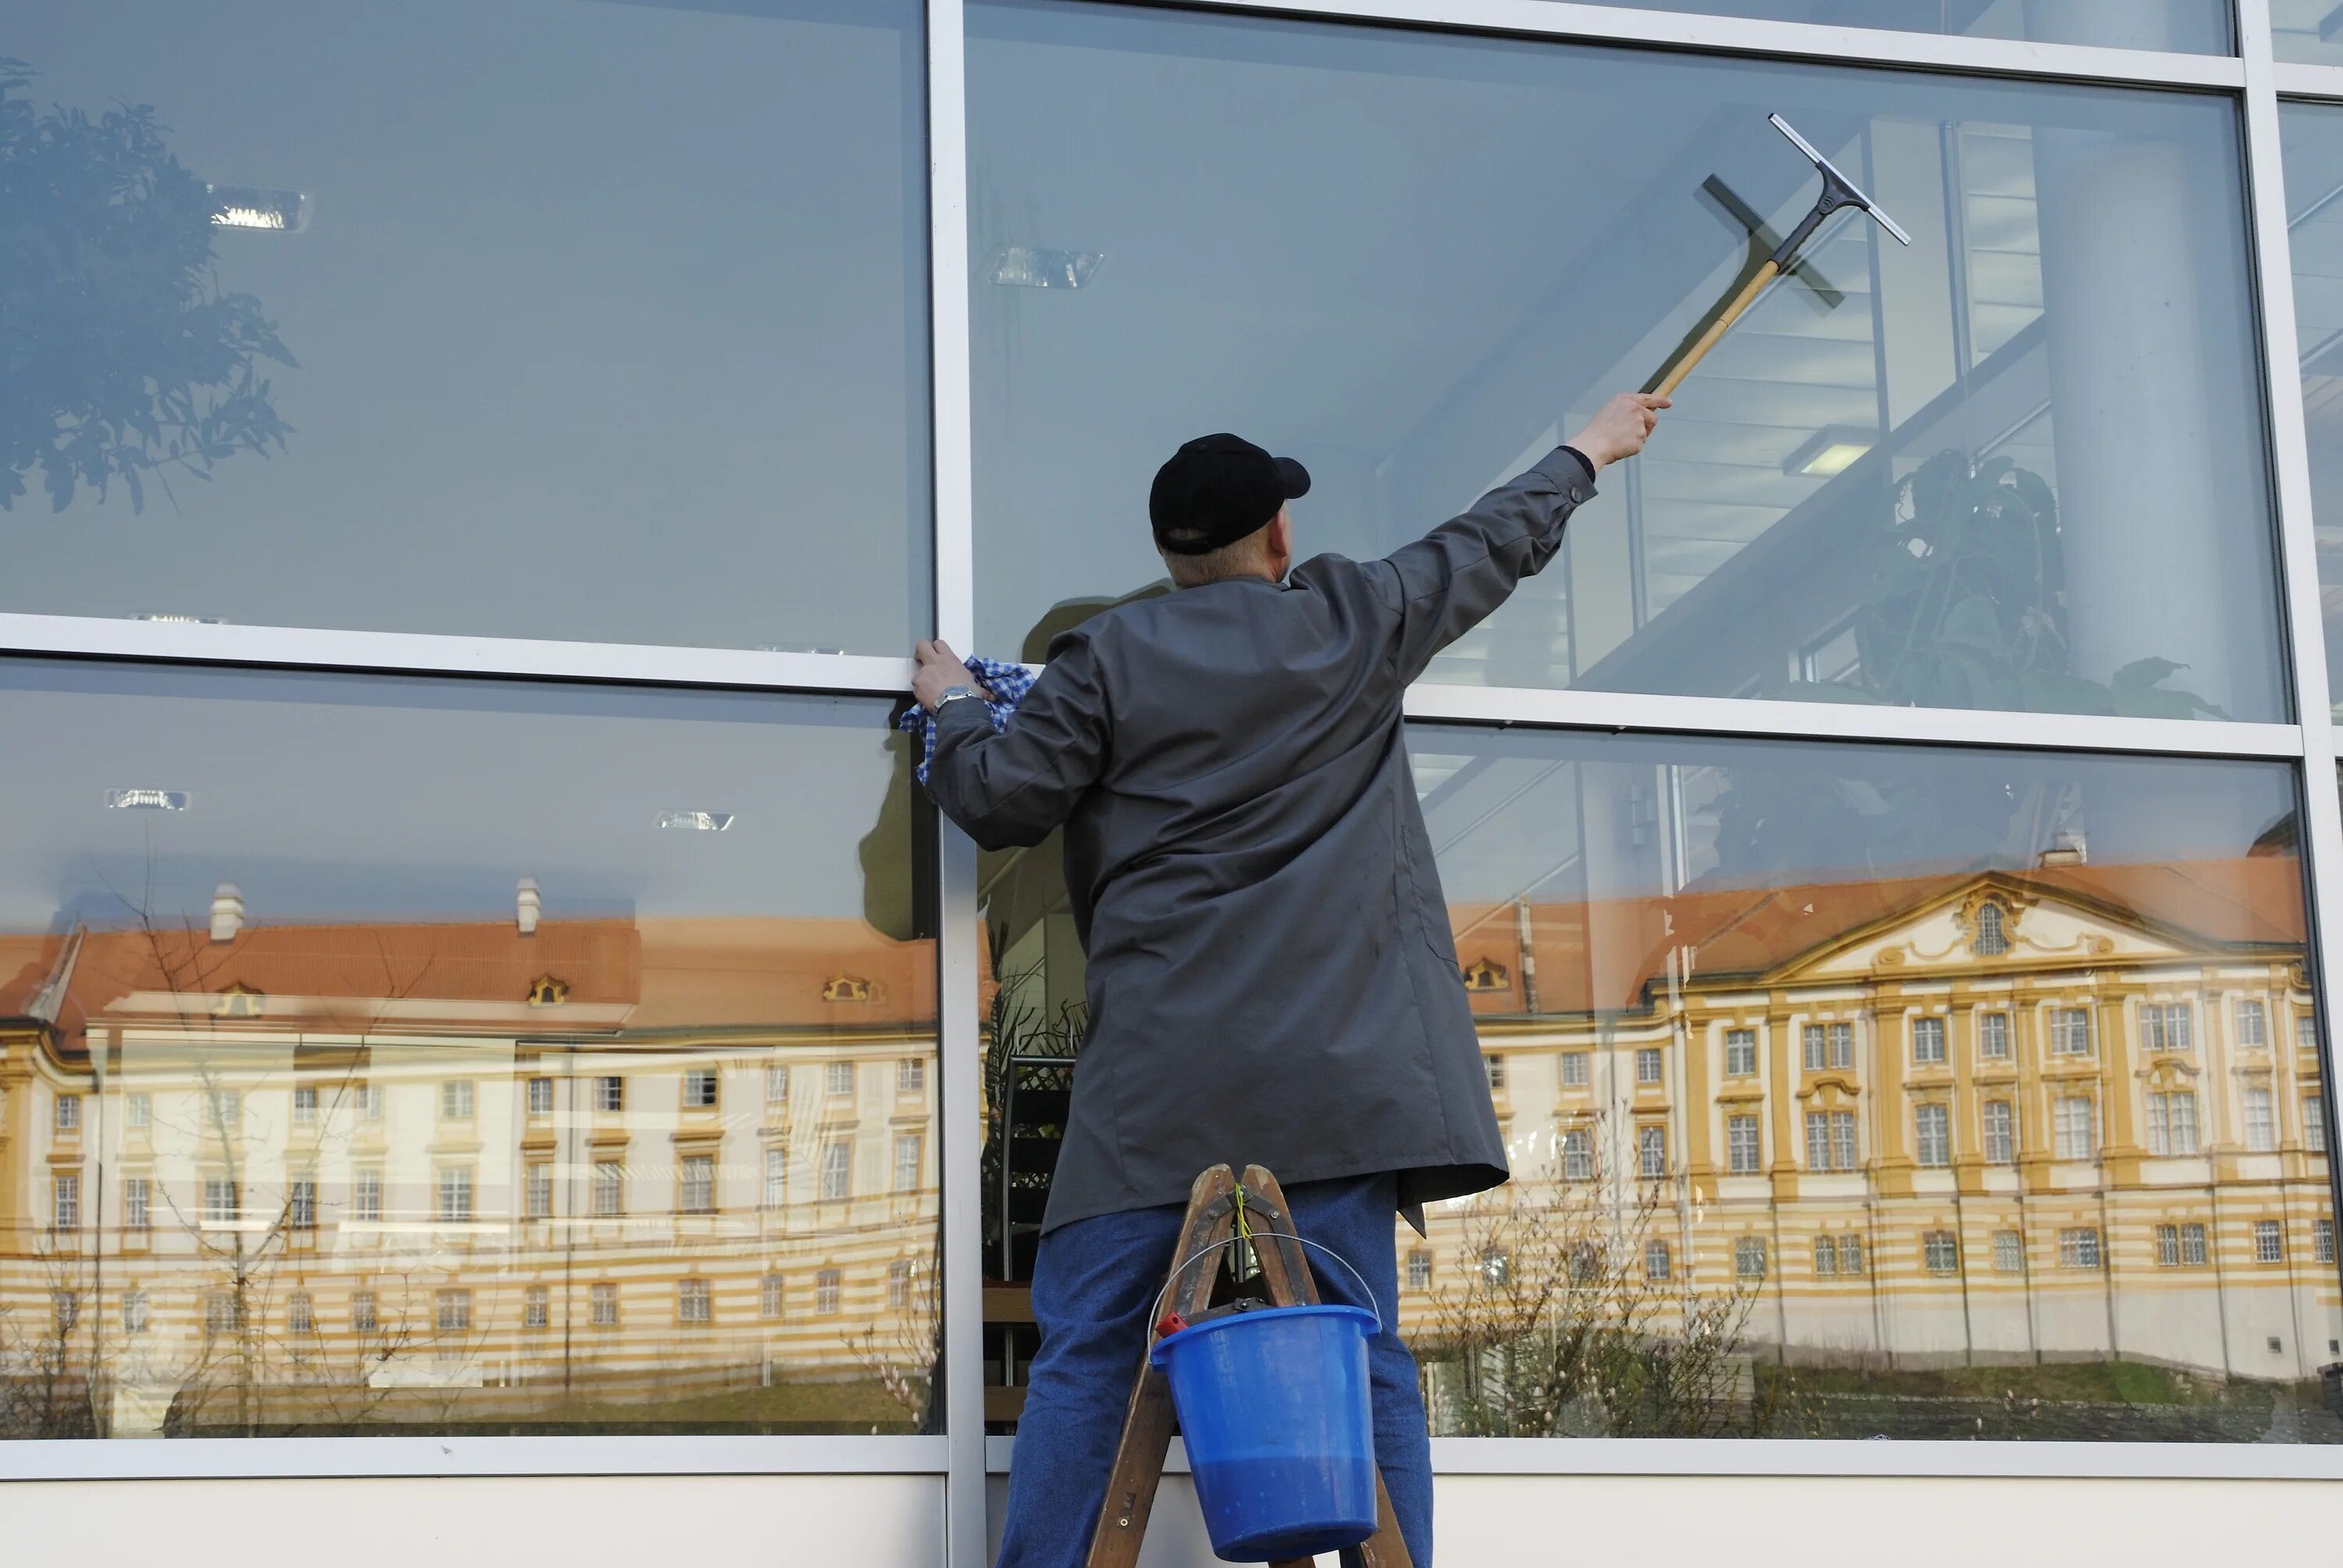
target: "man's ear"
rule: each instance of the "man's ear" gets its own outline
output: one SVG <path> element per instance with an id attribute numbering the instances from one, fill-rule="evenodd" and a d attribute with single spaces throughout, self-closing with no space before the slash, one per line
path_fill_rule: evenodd
<path id="1" fill-rule="evenodd" d="M 1293 552 L 1293 542 L 1289 506 L 1282 504 L 1270 525 L 1269 547 L 1272 558 L 1290 559 Z"/>

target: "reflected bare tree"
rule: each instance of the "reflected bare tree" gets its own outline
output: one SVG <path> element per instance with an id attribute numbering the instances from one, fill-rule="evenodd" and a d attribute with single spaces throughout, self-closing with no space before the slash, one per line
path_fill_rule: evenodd
<path id="1" fill-rule="evenodd" d="M 1589 1181 L 1564 1182 L 1545 1174 L 1477 1200 L 1465 1220 L 1460 1262 L 1434 1292 L 1431 1326 L 1416 1338 L 1434 1430 L 1447 1434 L 1475 1436 L 1704 1436 L 1766 1434 L 1780 1413 L 1770 1392 L 1760 1392 L 1742 1345 L 1756 1292 L 1744 1285 L 1711 1289 L 1698 1278 L 1696 1261 L 1675 1231 L 1674 1182 L 1630 1182 L 1604 1164 Z M 1649 1248 L 1664 1246 L 1664 1266 Z"/>
<path id="2" fill-rule="evenodd" d="M 860 1334 L 840 1336 L 857 1361 L 894 1404 L 904 1410 L 916 1431 L 933 1431 L 934 1372 L 942 1344 L 942 1291 L 933 1256 L 912 1262 L 905 1308 L 867 1326 Z"/>
<path id="3" fill-rule="evenodd" d="M 62 106 L 38 111 L 26 93 L 38 74 L 24 61 L 0 57 L 0 511 L 13 508 L 37 467 L 53 511 L 63 512 L 85 486 L 103 500 L 116 477 L 143 511 L 146 477 L 209 479 L 216 464 L 237 454 L 283 452 L 291 428 L 277 414 L 261 363 L 296 364 L 256 297 L 223 289 L 214 271 L 215 202 L 209 186 L 177 161 L 150 106 L 121 106 L 96 116 Z"/>
<path id="4" fill-rule="evenodd" d="M 83 1438 L 98 1434 L 100 1412 L 96 1381 L 91 1374 L 91 1309 L 95 1305 L 89 1260 L 77 1251 L 54 1251 L 40 1260 L 41 1282 L 30 1311 L 0 1301 L 0 1438 Z"/>
<path id="5" fill-rule="evenodd" d="M 358 1114 L 367 1051 L 347 1050 L 336 1075 L 305 1075 L 316 1101 L 283 1131 L 256 1123 L 245 1102 L 249 1090 L 281 1075 L 281 1065 L 237 1025 L 244 991 L 218 984 L 229 953 L 191 920 L 174 926 L 155 917 L 151 863 L 147 889 L 134 898 L 115 888 L 142 973 L 126 981 L 167 999 L 156 1021 L 172 1034 L 167 1076 L 186 1086 L 184 1098 L 158 1097 L 149 1114 L 158 1150 L 186 1161 L 195 1173 L 186 1185 L 157 1178 L 149 1187 L 149 1223 L 188 1258 L 170 1273 L 171 1294 L 193 1296 L 192 1352 L 146 1322 L 162 1316 L 146 1286 L 126 1283 L 118 1253 L 109 1289 L 106 1237 L 129 1219 L 104 1214 L 109 1162 L 94 1159 L 85 1183 L 83 1226 L 54 1238 L 40 1261 L 49 1300 L 73 1303 L 37 1325 L 23 1312 L 0 1313 L 0 1431 L 15 1435 L 110 1435 L 112 1392 L 125 1382 L 169 1393 L 166 1432 L 253 1435 L 318 1425 L 341 1429 L 360 1423 L 397 1392 L 397 1380 L 377 1375 L 423 1347 L 469 1354 L 478 1330 L 442 1336 L 428 1314 L 410 1311 L 412 1266 L 397 1271 L 399 1302 L 378 1304 L 374 1326 L 329 1342 L 312 1312 L 296 1315 L 286 1268 L 311 1257 L 327 1219 L 316 1171 L 332 1151 L 347 1145 Z M 376 1001 L 343 1022 L 362 1040 L 389 1004 L 421 983 L 423 973 L 401 976 L 384 950 Z M 115 1064 L 112 1089 L 120 1091 L 126 1064 Z"/>

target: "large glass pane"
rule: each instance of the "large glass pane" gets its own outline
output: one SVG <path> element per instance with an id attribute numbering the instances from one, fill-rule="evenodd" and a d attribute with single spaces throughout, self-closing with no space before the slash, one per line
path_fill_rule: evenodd
<path id="1" fill-rule="evenodd" d="M 2227 54 L 2233 47 L 2228 0 L 1618 0 L 1640 9 L 2042 42 L 2207 54 Z"/>
<path id="2" fill-rule="evenodd" d="M 0 68 L 0 525 L 9 547 L 0 610 L 585 640 L 897 652 L 928 618 L 929 514 L 922 41 L 918 0 L 487 0 L 353 5 L 277 0 L 27 0 L 11 5 Z"/>
<path id="3" fill-rule="evenodd" d="M 2321 1393 L 2322 1369 L 2343 1361 L 2343 1280 L 2335 1260 L 2328 1146 L 2291 775 L 2280 765 L 1418 727 L 1408 744 L 1515 1179 L 1507 1188 L 1433 1208 L 1426 1237 L 1399 1227 L 1403 1324 L 1425 1372 L 1435 1430 L 1447 1434 L 2343 1442 L 2343 1417 Z M 1021 1278 L 1061 1104 L 1044 1073 L 1080 1072 L 1081 968 L 1050 845 L 989 862 L 987 933 L 1001 984 L 990 1013 L 994 1078 L 1023 1070 L 1041 1109 L 1011 1115 L 1001 1264 Z M 1023 1363 L 1009 1322 L 994 1324 L 993 1413 L 1014 1414 Z"/>
<path id="4" fill-rule="evenodd" d="M 2291 103 L 2281 106 L 2281 136 L 2298 334 L 2297 343 L 2312 486 L 2313 517 L 2329 680 L 2335 718 L 2343 719 L 2343 106 Z"/>
<path id="5" fill-rule="evenodd" d="M 2314 64 L 2343 64 L 2343 8 L 2338 8 L 2333 0 L 2269 0 L 2274 51 L 2278 59 Z"/>
<path id="6" fill-rule="evenodd" d="M 12 1437 L 581 1432 L 907 1432 L 927 1430 L 939 1316 L 934 968 L 927 892 L 914 886 L 910 776 L 881 702 L 17 664 L 0 666 L 0 723 L 59 742 L 0 781 L 0 1432 Z"/>
<path id="7" fill-rule="evenodd" d="M 1815 196 L 1814 168 L 1765 123 L 1778 109 L 1914 234 L 1909 250 L 1845 216 L 1692 376 L 1645 456 L 1605 476 L 1557 561 L 1432 667 L 1435 681 L 2033 709 L 2278 717 L 2284 710 L 2234 107 L 2220 97 L 1943 77 L 1023 0 L 974 5 L 970 57 L 979 630 L 987 653 L 1039 658 L 1049 632 L 1163 579 L 1143 522 L 1151 476 L 1182 439 L 1231 428 L 1308 464 L 1317 486 L 1294 509 L 1302 553 L 1383 554 L 1535 459 L 1612 391 L 1645 383 Z"/>
<path id="8" fill-rule="evenodd" d="M 1499 1104 L 1517 1166 L 1514 1189 L 1437 1216 L 1408 1305 L 1447 1432 L 2343 1442 L 2318 1379 L 2343 1350 L 2343 1324 L 2291 780 L 2278 766 L 1492 732 L 1422 727 L 1409 739 L 1486 1052 L 1504 1058 Z"/>

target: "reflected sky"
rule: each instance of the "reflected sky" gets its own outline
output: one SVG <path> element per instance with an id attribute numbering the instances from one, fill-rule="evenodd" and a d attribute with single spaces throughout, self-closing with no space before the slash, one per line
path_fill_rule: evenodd
<path id="1" fill-rule="evenodd" d="M 216 286 L 256 296 L 299 367 L 268 367 L 277 409 L 294 429 L 283 454 L 224 460 L 212 482 L 150 476 L 143 517 L 119 485 L 53 518 L 40 488 L 0 519 L 11 553 L 0 608 L 103 616 L 177 612 L 250 623 L 602 640 L 897 651 L 927 618 L 929 550 L 921 34 L 912 0 L 764 0 L 709 7 L 540 0 L 314 6 L 277 0 L 222 0 L 196 13 L 147 0 L 35 0 L 13 6 L 0 49 L 41 73 L 26 95 L 40 108 L 153 105 L 171 152 L 201 180 L 299 190 L 312 213 L 301 233 L 217 232 Z M 50 343 L 61 380 L 91 371 L 87 343 Z"/>
<path id="2" fill-rule="evenodd" d="M 0 666 L 0 725 L 20 737 L 47 737 L 45 763 L 0 778 L 0 930 L 43 931 L 75 918 L 117 926 L 142 902 L 172 924 L 206 916 L 216 883 L 236 881 L 255 922 L 511 917 L 518 878 L 538 879 L 546 917 L 860 917 L 865 912 L 864 836 L 880 839 L 876 896 L 907 897 L 908 843 L 873 829 L 890 794 L 906 790 L 900 741 L 885 731 L 883 701 L 279 674 L 226 674 L 20 662 Z M 107 792 L 120 788 L 186 790 L 186 811 L 108 808 Z M 659 828 L 660 813 L 679 809 L 731 812 L 724 831 Z"/>
<path id="3" fill-rule="evenodd" d="M 2343 35 L 2336 33 L 2332 0 L 2268 0 L 2273 48 L 2277 59 L 2314 64 L 2343 64 Z"/>
<path id="4" fill-rule="evenodd" d="M 1697 887 L 1757 887 L 1909 877 L 1974 869 L 2028 869 L 2047 853 L 2080 846 L 2091 865 L 2137 866 L 2240 860 L 2260 844 L 2291 853 L 2295 791 L 2284 768 L 2267 764 L 1920 748 L 1840 747 L 1825 751 L 1775 742 L 1484 731 L 1418 724 L 1408 727 L 1408 746 L 1446 895 L 1457 903 L 1646 897 Z"/>
<path id="5" fill-rule="evenodd" d="M 2343 629 L 2336 625 L 2338 590 L 2343 588 L 2343 107 L 2298 103 L 2281 106 L 2281 131 L 2297 334 L 2331 686 L 2343 670 Z"/>

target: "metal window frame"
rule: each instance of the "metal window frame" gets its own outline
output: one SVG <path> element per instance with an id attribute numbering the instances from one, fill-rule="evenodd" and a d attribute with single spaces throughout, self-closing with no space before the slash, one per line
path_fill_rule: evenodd
<path id="1" fill-rule="evenodd" d="M 2317 1444 L 2122 1443 L 1814 1439 L 1746 1442 L 1725 1439 L 1634 1438 L 1536 1439 L 1448 1437 L 1432 1439 L 1433 1472 L 1440 1475 L 1588 1476 L 1598 1475 L 1972 1478 L 2330 1480 L 2343 1478 L 2343 1452 Z M 987 1473 L 1007 1474 L 1016 1439 L 992 1436 L 984 1440 Z M 1189 1469 L 1182 1442 L 1174 1439 L 1166 1469 L 1183 1473 Z M 1763 1465 L 1750 1462 L 1742 1451 L 1762 1448 L 1772 1458 Z"/>
<path id="2" fill-rule="evenodd" d="M 0 1480 L 73 1480 L 792 1473 L 941 1474 L 947 1467 L 946 1439 L 940 1435 L 851 1436 L 714 1435 L 668 1437 L 615 1434 L 607 1436 L 492 1437 L 462 1436 L 203 1438 L 138 1441 L 25 1440 L 0 1446 Z"/>
<path id="3" fill-rule="evenodd" d="M 2280 98 L 2343 100 L 2343 67 L 2277 63 L 2266 0 L 2236 0 L 2237 56 L 2167 54 L 1694 15 L 1556 0 L 1120 0 L 1308 21 L 1407 26 L 1709 55 L 2216 93 L 2239 105 L 2278 532 L 2283 632 L 2296 723 L 2249 723 L 1905 709 L 1584 691 L 1420 685 L 1406 695 L 1409 718 L 1481 726 L 2281 760 L 2294 767 L 2302 804 L 2314 970 L 2321 999 L 2343 996 L 2343 945 L 2319 940 L 2328 910 L 2343 934 L 2343 819 L 2319 608 L 2307 438 L 2291 352 L 2295 322 L 2278 148 Z M 939 1161 L 945 1309 L 940 1392 L 944 1433 L 912 1436 L 212 1438 L 139 1444 L 66 1441 L 0 1443 L 0 1478 L 886 1473 L 945 1478 L 944 1555 L 956 1567 L 985 1561 L 987 1475 L 1006 1470 L 1013 1441 L 983 1436 L 978 1169 L 978 953 L 975 846 L 948 824 L 939 837 Z M 898 695 L 909 688 L 909 660 L 890 654 L 830 655 L 263 626 L 209 626 L 0 613 L 0 652 L 190 664 L 774 690 L 842 696 Z M 2193 1444 L 1434 1439 L 1434 1467 L 1442 1473 L 2343 1478 L 2343 1450 Z M 925 0 L 933 616 L 935 634 L 968 651 L 975 625 L 964 0 Z M 2322 1021 L 2321 1066 L 2331 1083 L 2335 1056 Z M 2330 1120 L 2338 1096 L 2321 1088 Z"/>
<path id="4" fill-rule="evenodd" d="M 981 1171 L 982 1077 L 980 1058 L 977 849 L 973 841 L 947 820 L 937 836 L 939 1062 L 935 1072 L 944 1323 L 940 1356 L 946 1466 L 942 1557 L 950 1568 L 981 1568 L 990 1561 L 983 1412 Z M 966 30 L 963 0 L 927 0 L 931 442 L 936 637 L 965 654 L 974 649 L 975 618 L 972 426 L 965 74 Z"/>

